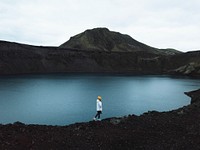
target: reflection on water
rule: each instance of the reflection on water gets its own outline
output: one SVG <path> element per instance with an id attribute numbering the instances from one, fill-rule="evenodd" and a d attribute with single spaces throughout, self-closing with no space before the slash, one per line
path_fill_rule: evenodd
<path id="1" fill-rule="evenodd" d="M 63 125 L 84 121 L 90 121 L 96 113 L 96 96 L 101 95 L 103 99 L 103 118 L 133 114 L 139 115 L 149 110 L 166 111 L 174 109 L 189 104 L 190 100 L 183 92 L 198 89 L 200 86 L 200 80 L 183 78 L 172 78 L 165 76 L 141 76 L 109 75 L 74 75 L 59 74 L 55 75 L 32 75 L 20 76 L 0 77 L 0 123 L 12 123 L 16 121 L 20 121 L 29 124 L 40 124 Z"/>

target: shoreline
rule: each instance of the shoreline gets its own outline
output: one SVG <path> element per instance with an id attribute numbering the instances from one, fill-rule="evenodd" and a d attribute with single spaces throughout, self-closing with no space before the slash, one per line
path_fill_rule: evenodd
<path id="1" fill-rule="evenodd" d="M 3 149 L 75 149 L 152 149 L 156 150 L 165 149 L 199 149 L 200 147 L 200 127 L 199 128 L 200 120 L 200 88 L 199 90 L 184 93 L 191 97 L 191 104 L 171 111 L 165 112 L 150 111 L 138 116 L 134 115 L 130 115 L 126 117 L 114 118 L 108 118 L 98 122 L 93 121 L 82 123 L 77 123 L 65 126 L 30 125 L 28 125 L 18 122 L 6 125 L 0 125 L 0 148 Z"/>
<path id="2" fill-rule="evenodd" d="M 193 79 L 200 79 L 200 76 L 180 75 L 182 74 L 173 75 L 175 74 L 153 74 L 133 73 L 129 72 L 131 73 L 126 72 L 128 73 L 114 72 L 50 72 L 48 73 L 27 73 L 11 74 L 0 74 L 0 77 L 15 77 L 32 76 L 43 76 L 48 75 L 46 76 L 60 75 L 75 76 L 73 75 L 77 76 L 82 75 L 80 76 L 90 75 L 88 76 L 92 75 L 91 76 L 95 75 L 100 76 L 156 76 L 163 77 L 161 76 L 166 77 L 174 78 Z"/>

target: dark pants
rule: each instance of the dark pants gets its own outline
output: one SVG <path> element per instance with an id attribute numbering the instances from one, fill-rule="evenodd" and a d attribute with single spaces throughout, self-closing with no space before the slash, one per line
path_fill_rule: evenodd
<path id="1" fill-rule="evenodd" d="M 99 117 L 97 118 L 100 119 L 100 115 L 102 112 L 101 111 L 97 111 L 97 115 L 96 113 L 95 118 Z"/>

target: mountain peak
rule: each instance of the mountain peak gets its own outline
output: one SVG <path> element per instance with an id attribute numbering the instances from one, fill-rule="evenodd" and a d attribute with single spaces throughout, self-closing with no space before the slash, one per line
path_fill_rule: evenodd
<path id="1" fill-rule="evenodd" d="M 89 31 L 98 32 L 110 32 L 110 30 L 108 28 L 104 27 L 96 27 L 98 28 L 89 29 L 84 32 L 91 32 Z"/>
<path id="2" fill-rule="evenodd" d="M 96 28 L 92 29 L 89 29 L 81 33 L 70 38 L 71 39 L 60 46 L 60 47 L 67 48 L 74 48 L 91 50 L 110 51 L 130 51 L 138 49 L 139 51 L 139 45 L 142 44 L 138 42 L 129 36 L 127 35 L 122 34 L 118 32 L 110 31 L 109 29 L 105 28 Z"/>
<path id="3" fill-rule="evenodd" d="M 110 31 L 109 29 L 105 28 L 95 28 L 93 29 L 89 29 L 85 31 L 70 38 L 70 40 L 59 46 L 62 48 L 73 48 L 85 50 L 96 50 L 100 51 L 119 52 L 131 52 L 144 51 L 152 53 L 161 53 L 165 54 L 165 52 L 156 48 L 151 47 L 142 43 L 137 41 L 130 36 L 129 35 L 118 33 L 120 32 Z"/>

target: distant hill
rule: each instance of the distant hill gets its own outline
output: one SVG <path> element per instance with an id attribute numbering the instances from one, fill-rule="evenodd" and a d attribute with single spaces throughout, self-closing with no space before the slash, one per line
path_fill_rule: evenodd
<path id="1" fill-rule="evenodd" d="M 62 48 L 73 48 L 85 50 L 99 51 L 116 52 L 146 52 L 155 54 L 166 55 L 172 55 L 177 54 L 182 52 L 172 49 L 159 49 L 152 47 L 149 46 L 137 41 L 130 36 L 125 34 L 122 34 L 118 32 L 113 32 L 106 28 L 95 28 L 93 29 L 84 31 L 84 32 L 74 36 L 70 38 L 70 40 L 59 46 Z"/>

